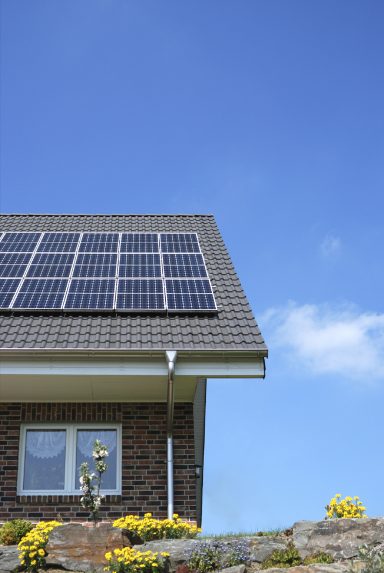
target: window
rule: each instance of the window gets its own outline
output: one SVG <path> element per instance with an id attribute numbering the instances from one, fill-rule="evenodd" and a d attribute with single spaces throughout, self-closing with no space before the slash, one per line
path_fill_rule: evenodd
<path id="1" fill-rule="evenodd" d="M 23 494 L 43 495 L 48 494 L 80 494 L 79 481 L 79 469 L 82 462 L 87 462 L 92 472 L 94 468 L 92 450 L 94 442 L 97 438 L 108 447 L 109 455 L 106 460 L 108 467 L 102 478 L 102 492 L 108 494 L 121 493 L 121 427 L 116 425 L 54 425 L 30 425 L 22 427 L 20 449 L 18 493 Z"/>

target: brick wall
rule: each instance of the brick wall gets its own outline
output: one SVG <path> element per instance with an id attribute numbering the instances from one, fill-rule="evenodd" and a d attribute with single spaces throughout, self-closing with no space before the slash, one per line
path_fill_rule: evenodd
<path id="1" fill-rule="evenodd" d="M 0 404 L 0 521 L 21 517 L 36 520 L 57 518 L 59 513 L 64 520 L 85 520 L 89 515 L 80 508 L 79 496 L 17 496 L 17 481 L 20 427 L 22 423 L 67 423 L 105 422 L 122 423 L 122 495 L 106 497 L 100 515 L 102 519 L 113 519 L 128 513 L 139 513 L 152 512 L 154 516 L 164 518 L 167 514 L 166 465 L 166 404 L 64 403 L 16 403 L 11 404 Z M 196 520 L 193 415 L 193 405 L 188 403 L 175 404 L 174 459 L 174 510 L 184 518 Z"/>

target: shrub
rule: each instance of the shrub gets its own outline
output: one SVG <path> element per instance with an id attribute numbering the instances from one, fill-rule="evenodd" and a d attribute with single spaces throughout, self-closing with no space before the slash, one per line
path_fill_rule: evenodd
<path id="1" fill-rule="evenodd" d="M 189 554 L 187 562 L 188 568 L 199 573 L 205 573 L 248 562 L 250 558 L 248 543 L 244 540 L 236 540 L 225 543 L 218 541 L 208 542 L 202 543 L 197 546 Z"/>
<path id="2" fill-rule="evenodd" d="M 7 522 L 0 528 L 0 542 L 5 545 L 11 545 L 19 543 L 24 536 L 33 528 L 33 524 L 29 521 L 22 519 L 15 519 Z"/>
<path id="3" fill-rule="evenodd" d="M 276 568 L 287 568 L 302 564 L 302 560 L 298 551 L 291 541 L 284 550 L 277 550 L 273 551 L 269 558 L 264 561 L 261 565 L 261 569 Z"/>
<path id="4" fill-rule="evenodd" d="M 105 570 L 111 573 L 146 573 L 161 572 L 165 571 L 167 560 L 170 554 L 163 552 L 160 554 L 149 551 L 143 552 L 138 551 L 130 547 L 127 547 L 122 549 L 116 549 L 112 552 L 107 552 L 105 556 L 107 563 Z"/>
<path id="5" fill-rule="evenodd" d="M 306 557 L 303 562 L 304 565 L 309 565 L 313 564 L 320 563 L 330 564 L 334 562 L 334 560 L 331 555 L 327 554 L 324 552 L 320 552 L 313 554 Z"/>
<path id="6" fill-rule="evenodd" d="M 123 518 L 117 519 L 112 526 L 122 529 L 127 532 L 129 537 L 144 542 L 159 539 L 194 538 L 202 530 L 194 525 L 183 521 L 179 518 L 178 514 L 174 514 L 172 520 L 168 519 L 160 520 L 153 518 L 151 513 L 145 513 L 144 518 L 134 515 L 129 515 Z"/>
<path id="7" fill-rule="evenodd" d="M 38 524 L 24 536 L 18 545 L 20 564 L 29 571 L 34 571 L 45 566 L 45 548 L 48 541 L 49 533 L 56 527 L 63 525 L 57 521 L 50 521 L 48 522 L 41 522 Z"/>
<path id="8" fill-rule="evenodd" d="M 363 568 L 361 569 L 361 573 L 384 573 L 384 543 L 371 547 L 364 545 L 360 548 L 359 552 L 359 556 L 363 563 Z"/>
<path id="9" fill-rule="evenodd" d="M 329 504 L 326 507 L 326 519 L 339 518 L 366 518 L 365 512 L 366 508 L 360 500 L 358 496 L 356 496 L 353 498 L 348 496 L 341 500 L 341 494 L 336 494 L 331 500 Z"/>

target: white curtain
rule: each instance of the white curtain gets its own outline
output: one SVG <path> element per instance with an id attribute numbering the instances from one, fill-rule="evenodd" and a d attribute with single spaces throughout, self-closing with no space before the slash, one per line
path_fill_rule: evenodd
<path id="1" fill-rule="evenodd" d="M 80 451 L 84 456 L 89 458 L 92 457 L 93 446 L 96 439 L 101 440 L 99 441 L 108 448 L 108 452 L 112 452 L 116 446 L 116 431 L 112 430 L 108 431 L 101 431 L 97 430 L 91 431 L 81 431 L 81 430 L 77 432 L 77 446 Z"/>
<path id="2" fill-rule="evenodd" d="M 66 443 L 66 431 L 38 431 L 34 430 L 32 431 L 27 431 L 26 447 L 26 451 L 34 457 L 42 459 L 52 458 L 57 456 L 65 449 Z"/>

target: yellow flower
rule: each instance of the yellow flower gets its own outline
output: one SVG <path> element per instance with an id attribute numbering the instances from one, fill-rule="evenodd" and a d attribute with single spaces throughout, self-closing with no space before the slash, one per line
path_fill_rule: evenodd
<path id="1" fill-rule="evenodd" d="M 45 553 L 44 549 L 40 548 L 38 551 L 39 556 L 44 556 L 45 554 Z"/>

